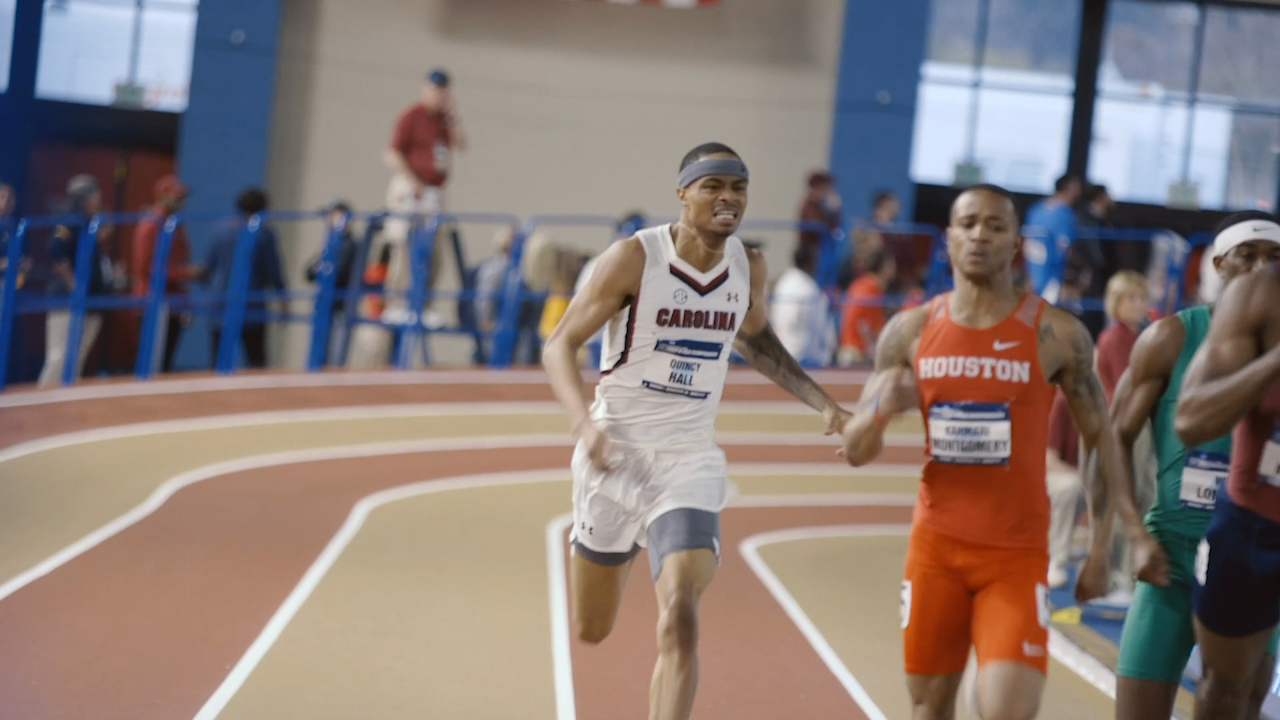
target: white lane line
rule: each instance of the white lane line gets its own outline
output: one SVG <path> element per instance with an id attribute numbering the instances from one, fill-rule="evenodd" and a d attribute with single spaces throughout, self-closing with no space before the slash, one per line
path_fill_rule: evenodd
<path id="1" fill-rule="evenodd" d="M 501 415 L 563 415 L 560 404 L 549 402 L 436 403 L 355 406 L 264 411 L 147 422 L 98 428 L 55 435 L 28 441 L 0 450 L 0 464 L 31 454 L 80 444 L 150 435 L 202 431 L 261 425 L 308 422 L 322 422 L 419 417 Z M 721 407 L 721 416 L 760 414 L 788 415 L 815 415 L 811 409 L 797 402 L 747 402 L 725 401 Z M 918 432 L 887 433 L 886 446 L 923 447 L 923 438 Z M 811 432 L 792 433 L 757 433 L 757 436 L 774 438 L 825 437 Z M 823 444 L 836 445 L 836 438 L 828 438 Z"/>
<path id="2" fill-rule="evenodd" d="M 418 496 L 462 489 L 551 482 L 567 482 L 568 469 L 554 469 L 461 476 L 420 482 L 377 492 L 357 502 L 347 519 L 221 684 L 196 715 L 194 720 L 212 720 L 218 716 L 247 680 L 360 530 L 371 511 L 386 504 Z M 566 567 L 563 558 L 563 534 L 571 521 L 571 515 L 564 514 L 549 522 L 546 533 L 553 658 L 558 720 L 574 720 L 576 715 L 572 677 Z M 737 475 L 772 475 L 777 465 L 762 469 L 745 464 L 730 467 Z M 851 493 L 820 504 L 856 505 L 860 496 Z M 901 503 L 910 504 L 913 496 L 898 496 Z"/>
<path id="3" fill-rule="evenodd" d="M 769 591 L 807 640 L 824 663 L 870 720 L 888 720 L 883 713 L 792 595 L 759 555 L 759 547 L 768 544 L 828 537 L 906 535 L 909 531 L 910 525 L 896 524 L 792 528 L 754 535 L 742 540 L 739 548 L 747 564 Z"/>
<path id="4" fill-rule="evenodd" d="M 172 477 L 164 482 L 141 503 L 29 569 L 0 585 L 0 601 L 151 515 L 179 490 L 201 481 L 233 473 L 270 467 L 317 461 L 454 450 L 473 450 L 527 447 L 569 446 L 569 437 L 560 435 L 524 435 L 520 436 L 489 436 L 381 443 L 309 449 L 245 457 L 199 467 Z"/>
<path id="5" fill-rule="evenodd" d="M 568 473 L 567 468 L 542 471 L 486 474 L 425 481 L 378 492 L 358 501 L 339 531 L 334 536 L 218 688 L 195 716 L 195 720 L 211 720 L 219 715 L 255 669 L 358 532 L 371 512 L 382 505 L 413 497 L 453 490 L 550 482 L 566 482 Z"/>
<path id="6" fill-rule="evenodd" d="M 843 526 L 795 528 L 756 535 L 743 541 L 741 550 L 748 563 L 773 593 L 775 586 L 788 600 L 778 599 L 786 608 L 791 603 L 807 624 L 812 625 L 789 593 L 759 556 L 758 549 L 761 545 L 798 540 L 839 537 L 856 537 L 874 535 L 906 534 L 910 525 L 883 527 L 906 528 L 901 532 L 872 533 L 866 530 L 875 526 Z M 1110 668 L 1068 639 L 1059 630 L 1049 627 L 1049 646 L 1050 656 L 1114 701 L 1116 694 L 1116 675 Z M 849 504 L 839 502 L 839 496 L 818 497 L 813 504 Z M 814 626 L 813 631 L 826 648 L 830 647 Z M 884 716 L 867 713 L 874 720 L 881 720 Z M 773 578 L 773 585 L 760 572 L 766 573 Z M 793 615 L 793 619 L 805 633 L 802 623 Z M 804 500 L 807 496 L 791 496 L 797 500 Z"/>
<path id="7" fill-rule="evenodd" d="M 520 447 L 571 447 L 574 441 L 566 434 L 531 434 L 516 435 L 459 437 L 314 448 L 244 457 L 195 468 L 167 479 L 138 505 L 37 564 L 0 585 L 0 601 L 151 515 L 178 491 L 197 482 L 232 473 L 290 464 L 365 457 L 447 451 L 497 449 Z M 874 468 L 893 468 L 893 474 L 919 475 L 919 467 L 906 465 L 872 466 L 855 470 L 843 464 L 769 464 L 776 472 L 763 473 L 800 475 L 875 474 Z M 716 435 L 718 443 L 729 446 L 754 446 L 774 444 L 783 436 L 772 434 L 730 432 Z M 808 442 L 797 442 L 787 444 L 825 446 L 830 439 L 810 433 Z"/>
<path id="8" fill-rule="evenodd" d="M 144 382 L 113 382 L 99 385 L 89 384 L 68 388 L 46 389 L 24 389 L 0 394 L 0 408 L 40 405 L 81 400 L 243 390 L 267 390 L 281 388 L 389 386 L 418 385 L 538 385 L 547 383 L 546 374 L 539 370 L 439 370 L 431 371 L 334 372 L 318 373 L 272 373 L 226 377 L 209 377 L 190 379 L 161 379 Z M 809 374 L 823 386 L 861 385 L 870 376 L 866 371 L 826 370 Z M 753 371 L 737 370 L 729 372 L 727 385 L 767 385 L 773 382 Z M 595 375 L 588 373 L 587 381 L 595 381 Z"/>
<path id="9" fill-rule="evenodd" d="M 1114 700 L 1116 696 L 1116 674 L 1098 659 L 1088 653 L 1069 639 L 1059 631 L 1050 626 L 1049 633 L 1049 652 L 1053 658 L 1111 699 Z"/>
<path id="10" fill-rule="evenodd" d="M 567 575 L 564 557 L 564 541 L 565 533 L 573 522 L 572 513 L 564 513 L 547 524 L 545 539 L 546 544 L 552 637 L 552 650 L 557 720 L 576 720 L 576 699 L 573 684 L 569 621 L 570 611 L 567 596 Z"/>

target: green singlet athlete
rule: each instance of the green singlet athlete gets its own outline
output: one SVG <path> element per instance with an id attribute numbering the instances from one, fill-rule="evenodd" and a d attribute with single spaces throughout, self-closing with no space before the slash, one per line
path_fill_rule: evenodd
<path id="1" fill-rule="evenodd" d="M 1147 419 L 1151 419 L 1158 473 L 1156 501 L 1143 522 L 1137 512 L 1134 487 L 1120 488 L 1117 509 L 1133 540 L 1134 566 L 1139 578 L 1121 637 L 1117 671 L 1116 720 L 1167 720 L 1171 717 L 1180 681 L 1195 642 L 1192 606 L 1193 573 L 1198 545 L 1208 527 L 1219 480 L 1226 477 L 1231 449 L 1229 434 L 1189 450 L 1174 433 L 1174 416 L 1184 373 L 1208 332 L 1212 308 L 1198 305 L 1161 320 L 1142 333 L 1132 351 L 1129 367 L 1118 384 L 1109 416 L 1131 464 L 1133 444 Z M 1224 285 L 1236 277 L 1280 260 L 1280 245 L 1249 235 L 1250 220 L 1273 219 L 1263 212 L 1245 212 L 1232 215 L 1220 223 L 1212 249 L 1214 266 Z M 1247 718 L 1256 719 L 1275 667 L 1276 637 L 1272 638 L 1269 655 L 1259 669 Z"/>

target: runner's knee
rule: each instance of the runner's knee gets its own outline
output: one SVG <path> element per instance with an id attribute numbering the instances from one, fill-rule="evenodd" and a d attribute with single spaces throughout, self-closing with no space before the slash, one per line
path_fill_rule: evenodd
<path id="1" fill-rule="evenodd" d="M 660 652 L 675 653 L 689 656 L 695 652 L 698 638 L 697 599 L 691 589 L 677 590 L 661 609 L 658 627 L 658 642 Z"/>
<path id="2" fill-rule="evenodd" d="M 574 618 L 575 635 L 581 641 L 593 645 L 601 643 L 611 632 L 613 625 L 612 619 L 590 614 L 578 613 Z"/>
<path id="3" fill-rule="evenodd" d="M 1239 679 L 1228 678 L 1205 667 L 1205 673 L 1198 684 L 1197 693 L 1197 705 L 1207 709 L 1210 717 L 1235 717 L 1243 711 L 1251 690 L 1251 683 L 1243 682 Z"/>

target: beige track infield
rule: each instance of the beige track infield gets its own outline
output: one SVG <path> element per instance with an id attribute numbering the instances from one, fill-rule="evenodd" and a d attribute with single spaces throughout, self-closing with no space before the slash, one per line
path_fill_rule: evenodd
<path id="1" fill-rule="evenodd" d="M 213 692 L 360 498 L 381 489 L 436 477 L 567 466 L 567 446 L 425 453 L 304 463 L 232 473 L 182 489 L 154 514 L 1 602 L 0 718 L 190 718 Z M 568 508 L 565 483 L 471 489 L 404 500 L 377 510 L 221 717 L 554 718 L 544 530 L 548 520 Z M 407 439 L 562 432 L 563 417 L 537 414 L 320 421 L 167 433 L 58 448 L 0 463 L 0 580 L 8 579 L 141 501 L 168 477 L 215 462 L 278 451 Z M 732 509 L 725 517 L 725 564 L 706 602 L 703 687 L 695 718 L 861 717 L 842 688 L 736 553 L 742 536 L 779 527 L 909 521 L 908 508 Z M 862 539 L 791 542 L 761 552 L 891 719 L 907 718 L 900 662 L 867 648 L 894 647 L 901 552 L 831 551 Z M 641 716 L 653 655 L 653 600 L 645 566 L 637 564 L 617 633 L 600 648 L 573 647 L 579 718 Z M 909 492 L 913 482 L 887 478 L 740 478 L 743 492 Z M 1109 701 L 1055 664 L 1046 703 L 1091 711 L 1074 717 L 1107 717 Z M 731 462 L 832 462 L 828 446 L 728 446 Z M 784 432 L 817 430 L 816 418 L 742 414 L 722 417 L 721 430 Z M 204 392 L 198 403 L 224 413 L 277 408 L 278 392 L 246 391 L 234 409 Z M 119 398 L 118 423 L 157 419 L 155 413 L 129 410 L 137 398 Z M 884 462 L 918 463 L 919 449 L 891 448 Z M 112 424 L 109 416 L 70 413 L 93 421 L 75 429 Z M 311 388 L 307 407 L 330 407 L 316 397 L 330 391 Z M 376 404 L 361 387 L 362 397 L 333 405 Z M 396 386 L 397 402 L 424 402 Z"/>

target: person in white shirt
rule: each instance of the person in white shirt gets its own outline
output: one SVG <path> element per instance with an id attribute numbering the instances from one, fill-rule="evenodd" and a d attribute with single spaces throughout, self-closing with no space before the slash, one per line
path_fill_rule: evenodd
<path id="1" fill-rule="evenodd" d="M 828 299 L 814 278 L 817 257 L 810 246 L 799 246 L 794 253 L 794 266 L 783 272 L 776 282 L 769 310 L 770 323 L 784 346 L 794 359 L 806 364 L 823 365 L 829 364 L 836 340 L 836 332 L 831 317 Z"/>

